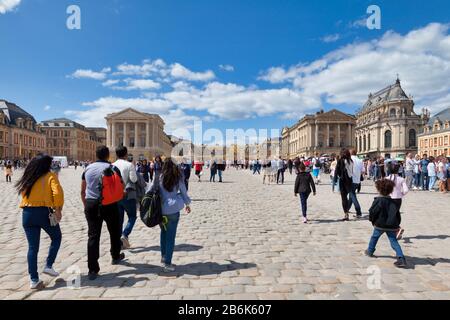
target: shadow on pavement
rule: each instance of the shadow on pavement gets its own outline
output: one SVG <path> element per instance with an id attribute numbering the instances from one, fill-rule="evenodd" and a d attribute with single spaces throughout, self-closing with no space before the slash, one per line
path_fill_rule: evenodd
<path id="1" fill-rule="evenodd" d="M 187 244 L 181 244 L 175 246 L 174 251 L 183 251 L 188 252 L 197 251 L 201 250 L 204 247 L 202 246 Z M 132 253 L 139 253 L 151 251 L 160 251 L 160 246 L 153 246 L 149 247 L 139 247 L 128 250 Z"/>
<path id="2" fill-rule="evenodd" d="M 407 243 L 413 243 L 410 241 L 414 239 L 421 240 L 431 240 L 435 239 L 444 240 L 450 237 L 449 235 L 418 235 L 420 236 L 410 237 L 403 237 L 404 242 Z"/>
<path id="3" fill-rule="evenodd" d="M 444 258 L 427 258 L 415 257 L 405 256 L 408 266 L 406 269 L 415 269 L 415 266 L 421 265 L 432 266 L 436 266 L 437 264 L 444 263 L 448 264 L 450 263 L 450 259 Z M 377 258 L 389 258 L 394 260 L 397 258 L 394 256 L 374 256 Z"/>
<path id="4" fill-rule="evenodd" d="M 192 202 L 216 202 L 219 200 L 217 199 L 192 199 Z"/>
<path id="5" fill-rule="evenodd" d="M 141 281 L 147 281 L 150 279 L 146 277 L 137 277 L 140 276 L 150 274 L 156 274 L 163 277 L 179 277 L 183 275 L 193 275 L 197 276 L 212 275 L 217 275 L 227 271 L 255 268 L 257 265 L 253 263 L 239 263 L 234 261 L 228 260 L 231 263 L 225 264 L 221 264 L 213 262 L 197 263 L 193 263 L 177 266 L 175 271 L 170 273 L 164 273 L 161 266 L 157 266 L 149 264 L 136 264 L 123 262 L 122 266 L 132 268 L 115 273 L 103 274 L 101 272 L 97 279 L 89 282 L 87 274 L 81 277 L 81 287 L 98 287 L 102 288 L 119 287 L 130 287 Z"/>

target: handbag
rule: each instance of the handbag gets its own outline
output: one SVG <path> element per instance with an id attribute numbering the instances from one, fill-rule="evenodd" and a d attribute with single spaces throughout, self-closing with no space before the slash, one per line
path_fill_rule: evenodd
<path id="1" fill-rule="evenodd" d="M 48 208 L 49 212 L 49 215 L 50 225 L 53 227 L 57 226 L 59 223 L 55 213 L 53 209 L 52 208 Z"/>

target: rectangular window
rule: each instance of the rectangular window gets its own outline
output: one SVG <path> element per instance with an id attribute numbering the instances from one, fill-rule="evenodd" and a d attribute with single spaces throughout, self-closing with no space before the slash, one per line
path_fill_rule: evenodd
<path id="1" fill-rule="evenodd" d="M 3 142 L 3 133 L 4 132 L 0 131 L 0 142 Z"/>
<path id="2" fill-rule="evenodd" d="M 448 136 L 445 136 L 444 139 L 444 145 L 448 145 Z"/>

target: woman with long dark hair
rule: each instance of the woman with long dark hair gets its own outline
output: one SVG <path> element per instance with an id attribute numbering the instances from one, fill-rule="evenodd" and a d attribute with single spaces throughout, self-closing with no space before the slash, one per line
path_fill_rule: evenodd
<path id="1" fill-rule="evenodd" d="M 176 268 L 172 264 L 172 260 L 178 223 L 180 218 L 180 211 L 185 207 L 186 212 L 188 215 L 191 211 L 190 206 L 191 200 L 188 195 L 185 184 L 183 180 L 183 176 L 178 166 L 173 162 L 171 158 L 167 158 L 163 163 L 161 176 L 159 180 L 155 179 L 149 191 L 156 191 L 159 187 L 162 203 L 162 211 L 164 222 L 161 226 L 161 233 L 160 240 L 162 261 L 161 261 L 164 266 L 164 272 L 173 272 Z"/>
<path id="2" fill-rule="evenodd" d="M 16 184 L 17 191 L 21 194 L 22 200 L 20 206 L 23 210 L 23 226 L 28 242 L 29 247 L 27 256 L 28 262 L 28 270 L 31 280 L 30 289 L 43 289 L 44 283 L 39 278 L 37 264 L 40 240 L 41 228 L 51 237 L 51 243 L 45 267 L 42 272 L 55 278 L 59 275 L 53 268 L 60 246 L 62 237 L 59 223 L 62 218 L 62 210 L 64 202 L 64 196 L 62 188 L 56 175 L 51 172 L 52 158 L 47 155 L 39 155 L 30 162 L 26 168 L 22 177 Z"/>
<path id="3" fill-rule="evenodd" d="M 341 197 L 343 210 L 345 215 L 342 221 L 349 221 L 349 212 L 351 205 L 351 203 L 348 198 L 349 193 L 352 192 L 352 188 L 353 180 L 352 182 L 353 168 L 353 162 L 351 158 L 350 150 L 346 149 L 341 150 L 340 158 L 337 164 L 335 174 L 339 179 L 339 186 Z"/>

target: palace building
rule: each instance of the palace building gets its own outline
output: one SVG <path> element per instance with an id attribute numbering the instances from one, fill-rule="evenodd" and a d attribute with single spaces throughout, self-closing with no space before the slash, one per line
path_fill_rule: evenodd
<path id="1" fill-rule="evenodd" d="M 34 157 L 39 153 L 45 151 L 46 139 L 45 134 L 42 133 L 33 116 L 15 104 L 4 100 L 0 100 L 0 159 L 18 160 L 23 159 L 30 159 Z"/>
<path id="2" fill-rule="evenodd" d="M 439 156 L 445 156 L 450 157 L 450 107 L 438 113 L 432 117 L 424 127 L 424 132 L 418 135 L 419 149 L 419 155 L 427 154 L 427 155 L 436 157 Z"/>
<path id="3" fill-rule="evenodd" d="M 356 114 L 357 119 L 356 123 L 355 144 L 359 156 L 377 157 L 381 156 L 385 158 L 404 158 L 408 152 L 417 153 L 417 136 L 427 118 L 426 114 L 418 115 L 414 112 L 414 102 L 412 97 L 407 96 L 401 86 L 400 80 L 398 78 L 395 84 L 389 86 L 374 94 L 370 94 L 368 100 L 362 108 Z"/>
<path id="4" fill-rule="evenodd" d="M 119 112 L 107 115 L 106 119 L 107 123 L 107 145 L 111 151 L 111 158 L 115 159 L 115 148 L 122 145 L 127 147 L 130 156 L 135 160 L 152 159 L 157 155 L 168 157 L 171 156 L 172 148 L 172 144 L 169 137 L 164 131 L 164 127 L 165 123 L 159 115 L 145 113 L 129 108 Z"/>
<path id="5" fill-rule="evenodd" d="M 307 115 L 291 127 L 287 127 L 282 130 L 281 149 L 281 156 L 286 159 L 292 159 L 296 157 L 311 157 L 317 154 L 324 155 L 339 154 L 343 147 L 352 147 L 352 145 L 356 120 L 354 116 L 342 112 L 335 109 L 326 112 L 322 111 L 318 112 L 314 115 Z"/>
<path id="6" fill-rule="evenodd" d="M 46 152 L 52 156 L 66 156 L 69 162 L 78 161 L 95 161 L 96 157 L 96 147 L 101 144 L 101 140 L 97 136 L 96 132 L 74 121 L 64 118 L 42 121 L 40 124 L 41 130 L 45 133 L 47 142 L 46 147 Z M 104 128 L 103 131 L 107 131 Z"/>

